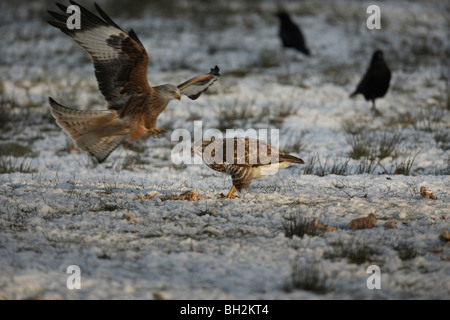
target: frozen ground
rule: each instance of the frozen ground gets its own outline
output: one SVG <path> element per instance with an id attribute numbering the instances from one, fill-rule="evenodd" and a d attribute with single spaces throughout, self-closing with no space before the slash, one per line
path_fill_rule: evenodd
<path id="1" fill-rule="evenodd" d="M 283 55 L 289 62 L 289 77 L 280 50 L 273 1 L 215 1 L 213 7 L 201 2 L 154 1 L 154 5 L 143 6 L 140 0 L 125 6 L 115 2 L 99 2 L 124 29 L 134 28 L 151 56 L 149 75 L 150 84 L 179 83 L 218 64 L 223 77 L 196 101 L 172 102 L 159 119 L 159 128 L 169 129 L 165 136 L 117 149 L 104 164 L 94 165 L 86 155 L 75 150 L 68 136 L 57 127 L 49 114 L 48 95 L 65 105 L 78 108 L 106 108 L 98 91 L 92 66 L 84 51 L 63 34 L 43 22 L 46 10 L 54 7 L 50 1 L 24 1 L 17 5 L 0 1 L 0 92 L 1 96 L 0 141 L 0 299 L 154 299 L 450 299 L 450 246 L 438 239 L 443 230 L 450 229 L 450 140 L 448 4 L 444 1 L 325 1 L 285 2 L 295 21 L 301 25 L 313 55 L 310 59 L 291 51 Z M 231 179 L 202 165 L 174 165 L 171 160 L 171 132 L 179 127 L 193 131 L 193 120 L 201 120 L 204 128 L 280 129 L 280 148 L 304 159 L 308 164 L 288 168 L 271 177 L 253 181 L 250 189 L 235 200 L 217 200 L 218 194 L 229 192 Z M 390 91 L 377 104 L 383 116 L 375 116 L 361 96 L 350 100 L 347 95 L 356 87 L 375 48 L 381 48 L 393 73 Z M 303 224 L 315 218 L 339 230 L 287 237 L 292 222 Z M 382 30 L 366 29 L 366 9 L 371 3 L 381 6 Z M 376 228 L 352 231 L 347 226 L 351 220 L 372 214 L 377 216 Z M 366 285 L 369 265 L 379 265 L 381 274 L 381 290 L 369 290 Z M 68 290 L 66 283 L 70 264 L 81 268 L 81 290 Z M 194 189 L 202 196 L 199 201 L 161 200 L 165 196 L 176 195 Z M 433 192 L 437 200 L 420 198 L 422 185 Z"/>

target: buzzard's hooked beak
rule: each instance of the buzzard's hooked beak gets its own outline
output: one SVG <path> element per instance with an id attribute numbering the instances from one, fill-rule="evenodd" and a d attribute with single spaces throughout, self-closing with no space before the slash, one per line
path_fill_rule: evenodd
<path id="1" fill-rule="evenodd" d="M 181 93 L 177 93 L 173 95 L 173 98 L 176 99 L 181 100 Z"/>

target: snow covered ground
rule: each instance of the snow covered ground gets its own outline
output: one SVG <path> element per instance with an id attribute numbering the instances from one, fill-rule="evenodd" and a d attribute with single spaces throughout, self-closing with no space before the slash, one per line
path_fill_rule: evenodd
<path id="1" fill-rule="evenodd" d="M 276 1 L 215 1 L 210 6 L 201 1 L 158 1 L 144 7 L 139 0 L 128 7 L 116 2 L 98 1 L 125 30 L 133 27 L 150 54 L 149 84 L 178 83 L 218 65 L 223 77 L 197 100 L 173 101 L 159 118 L 158 127 L 169 130 L 164 137 L 118 148 L 102 165 L 96 165 L 83 153 L 77 152 L 68 136 L 53 122 L 46 99 L 51 96 L 68 107 L 102 109 L 106 106 L 97 88 L 92 66 L 87 54 L 70 39 L 44 22 L 47 9 L 55 9 L 51 1 L 23 1 L 17 6 L 3 0 L 0 4 L 0 104 L 0 298 L 5 299 L 350 299 L 450 299 L 450 245 L 438 237 L 450 227 L 450 168 L 449 43 L 448 2 L 418 1 L 285 1 L 294 19 L 302 27 L 313 56 L 308 58 L 292 51 L 282 53 L 277 35 Z M 281 149 L 304 159 L 307 164 L 289 167 L 276 175 L 254 181 L 249 189 L 234 200 L 217 200 L 217 196 L 231 189 L 231 177 L 213 171 L 204 165 L 173 164 L 170 151 L 178 142 L 170 140 L 172 131 L 181 127 L 193 133 L 195 119 L 202 122 L 203 129 L 279 129 Z M 374 49 L 381 48 L 393 73 L 389 94 L 376 102 L 382 116 L 375 116 L 362 96 L 348 99 L 366 69 Z M 314 218 L 339 230 L 288 236 L 294 222 L 306 227 Z M 382 30 L 367 30 L 367 8 L 372 3 L 381 8 Z M 353 219 L 366 217 L 372 212 L 377 218 L 376 228 L 351 231 L 347 226 Z M 81 290 L 67 288 L 68 266 L 78 265 L 81 272 Z M 367 289 L 368 266 L 379 265 L 381 289 Z M 194 189 L 202 196 L 199 201 L 162 200 Z M 421 198 L 421 186 L 433 192 L 436 199 Z M 283 58 L 289 60 L 288 70 Z"/>

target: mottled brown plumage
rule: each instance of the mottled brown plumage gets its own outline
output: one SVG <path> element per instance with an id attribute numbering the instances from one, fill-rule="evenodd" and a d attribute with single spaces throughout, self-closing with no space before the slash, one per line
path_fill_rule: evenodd
<path id="1" fill-rule="evenodd" d="M 80 7 L 81 16 L 81 29 L 69 29 L 66 23 L 69 16 L 66 5 L 56 4 L 62 13 L 49 11 L 50 15 L 55 19 L 48 22 L 69 36 L 86 50 L 92 59 L 99 88 L 108 104 L 108 110 L 93 111 L 77 110 L 65 107 L 49 97 L 51 111 L 58 124 L 66 131 L 77 144 L 79 148 L 96 157 L 99 162 L 104 161 L 107 157 L 125 138 L 132 142 L 138 139 L 146 139 L 152 136 L 158 136 L 166 131 L 156 128 L 157 117 L 166 107 L 171 99 L 180 99 L 182 94 L 194 100 L 220 77 L 218 66 L 214 67 L 209 73 L 197 76 L 177 86 L 170 84 L 166 84 L 152 87 L 148 82 L 147 73 L 149 58 L 143 45 L 133 30 L 126 33 L 95 3 L 98 16 L 71 0 L 72 5 Z"/>
<path id="2" fill-rule="evenodd" d="M 231 175 L 233 185 L 227 196 L 221 198 L 235 198 L 234 191 L 248 188 L 252 180 L 276 173 L 280 169 L 287 168 L 292 163 L 304 164 L 303 160 L 283 152 L 261 140 L 250 138 L 239 137 L 241 138 L 229 138 L 214 140 L 203 140 L 201 146 L 196 148 L 194 147 L 194 151 L 201 155 L 205 164 L 213 170 L 225 173 Z"/>

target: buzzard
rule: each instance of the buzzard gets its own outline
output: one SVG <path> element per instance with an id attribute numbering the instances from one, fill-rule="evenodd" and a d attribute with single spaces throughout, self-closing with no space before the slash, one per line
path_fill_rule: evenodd
<path id="1" fill-rule="evenodd" d="M 140 139 L 146 139 L 152 136 L 160 136 L 166 130 L 156 129 L 157 117 L 166 107 L 171 99 L 180 99 L 181 95 L 185 95 L 194 101 L 220 77 L 219 68 L 216 66 L 208 73 L 194 77 L 178 85 L 166 84 L 151 87 L 147 79 L 147 70 L 149 62 L 149 57 L 142 43 L 132 29 L 127 33 L 120 28 L 99 6 L 94 4 L 99 16 L 91 12 L 74 1 L 69 1 L 80 8 L 80 28 L 69 29 L 66 24 L 69 17 L 67 13 L 67 7 L 61 4 L 56 4 L 62 13 L 48 11 L 54 19 L 47 22 L 57 28 L 70 37 L 86 50 L 92 59 L 99 88 L 108 105 L 108 110 L 77 110 L 63 106 L 50 97 L 51 112 L 58 125 L 64 129 L 76 143 L 80 149 L 86 151 L 97 159 L 99 163 L 103 162 L 116 147 L 127 138 L 131 142 Z"/>
<path id="2" fill-rule="evenodd" d="M 227 196 L 224 196 L 219 199 L 236 198 L 234 194 L 236 190 L 240 191 L 249 187 L 252 180 L 276 173 L 280 169 L 287 168 L 292 163 L 304 164 L 303 160 L 283 152 L 270 145 L 262 140 L 245 137 L 236 137 L 213 140 L 203 140 L 200 147 L 193 146 L 193 151 L 202 156 L 203 160 L 207 166 L 216 171 L 222 172 L 231 175 L 233 185 Z"/>
<path id="3" fill-rule="evenodd" d="M 373 104 L 372 106 L 372 110 L 379 114 L 379 111 L 376 109 L 375 102 L 376 99 L 384 96 L 388 90 L 391 77 L 391 72 L 389 68 L 385 62 L 383 56 L 383 52 L 380 50 L 376 50 L 373 54 L 371 60 L 370 65 L 364 76 L 353 93 L 351 93 L 350 97 L 353 97 L 358 94 L 363 94 L 366 101 L 371 100 Z"/>

